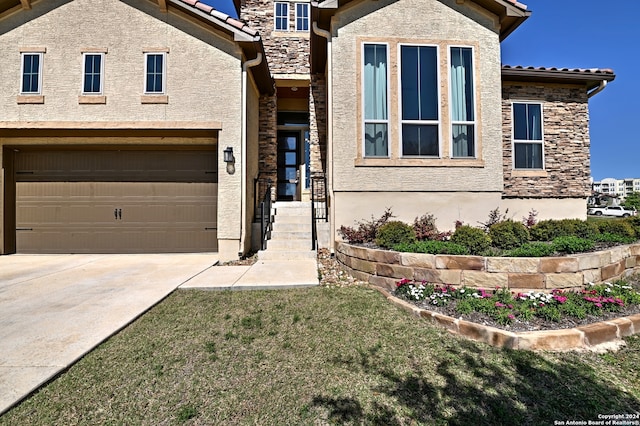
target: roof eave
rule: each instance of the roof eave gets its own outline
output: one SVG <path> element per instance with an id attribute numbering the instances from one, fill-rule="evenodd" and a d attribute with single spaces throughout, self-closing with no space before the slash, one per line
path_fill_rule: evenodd
<path id="1" fill-rule="evenodd" d="M 610 70 L 581 70 L 559 69 L 512 68 L 507 66 L 502 68 L 502 81 L 530 82 L 584 85 L 587 91 L 596 88 L 603 81 L 611 82 L 616 78 L 615 74 Z"/>

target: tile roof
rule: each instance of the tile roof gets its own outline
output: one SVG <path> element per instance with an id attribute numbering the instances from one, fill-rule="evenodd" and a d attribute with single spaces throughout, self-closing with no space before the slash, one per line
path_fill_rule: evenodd
<path id="1" fill-rule="evenodd" d="M 187 8 L 201 12 L 213 18 L 212 21 L 221 24 L 225 24 L 230 27 L 229 29 L 235 32 L 239 32 L 255 38 L 257 42 L 260 37 L 259 31 L 250 27 L 243 22 L 215 9 L 211 6 L 197 0 L 173 0 L 173 2 Z"/>
<path id="2" fill-rule="evenodd" d="M 595 76 L 596 75 L 601 76 L 605 75 L 610 76 L 616 76 L 612 69 L 608 68 L 568 68 L 546 67 L 527 67 L 520 65 L 503 65 L 502 68 L 504 70 L 513 70 L 534 71 L 546 72 L 544 71 L 555 72 L 572 73 L 584 75 L 586 76 L 591 75 Z"/>

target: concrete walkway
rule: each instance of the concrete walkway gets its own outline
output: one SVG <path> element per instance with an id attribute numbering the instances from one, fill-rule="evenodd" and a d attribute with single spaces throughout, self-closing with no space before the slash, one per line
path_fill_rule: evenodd
<path id="1" fill-rule="evenodd" d="M 137 255 L 20 255 L 0 256 L 0 415 L 4 412 L 155 305 L 177 288 L 194 288 L 223 290 L 274 289 L 318 285 L 316 261 L 260 261 L 251 266 L 213 266 L 217 261 L 216 254 L 143 254 Z"/>

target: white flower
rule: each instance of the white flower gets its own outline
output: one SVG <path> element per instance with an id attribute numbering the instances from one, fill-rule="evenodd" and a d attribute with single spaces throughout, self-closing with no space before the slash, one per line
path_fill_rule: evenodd
<path id="1" fill-rule="evenodd" d="M 594 286 L 595 284 L 592 282 L 588 282 L 589 287 L 590 286 Z"/>
<path id="2" fill-rule="evenodd" d="M 435 305 L 439 304 L 438 303 L 438 301 L 437 300 L 433 300 L 432 304 L 433 303 Z"/>
<path id="3" fill-rule="evenodd" d="M 608 282 L 605 282 L 604 284 L 610 287 L 612 287 L 612 284 Z"/>
<path id="4" fill-rule="evenodd" d="M 436 294 L 433 294 L 429 297 L 433 300 L 435 300 L 436 296 L 437 298 Z"/>
<path id="5" fill-rule="evenodd" d="M 606 288 L 605 291 L 609 293 L 612 291 L 610 288 Z"/>
<path id="6" fill-rule="evenodd" d="M 465 289 L 463 288 L 458 291 L 461 293 L 465 293 Z"/>

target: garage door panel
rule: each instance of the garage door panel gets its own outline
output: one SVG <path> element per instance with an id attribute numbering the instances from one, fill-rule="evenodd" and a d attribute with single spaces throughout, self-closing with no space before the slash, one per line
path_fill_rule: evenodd
<path id="1" fill-rule="evenodd" d="M 87 152 L 63 151 L 59 152 L 33 152 L 21 153 L 15 158 L 23 174 L 16 174 L 17 222 L 16 244 L 19 253 L 120 253 L 217 251 L 217 175 L 209 170 L 217 164 L 214 151 L 126 152 Z M 150 167 L 152 171 L 135 169 L 137 167 Z M 151 180 L 143 181 L 145 174 Z M 72 169 L 59 170 L 67 167 L 76 167 Z"/>

